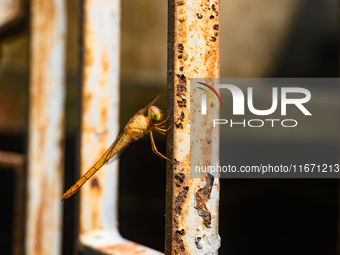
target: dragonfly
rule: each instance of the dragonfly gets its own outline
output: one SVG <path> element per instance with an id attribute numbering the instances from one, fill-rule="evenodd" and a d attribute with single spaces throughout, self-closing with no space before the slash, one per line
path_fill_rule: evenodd
<path id="1" fill-rule="evenodd" d="M 153 136 L 152 129 L 164 135 L 167 133 L 174 124 L 170 125 L 167 129 L 165 129 L 166 123 L 168 119 L 171 114 L 171 112 L 165 120 L 162 111 L 157 107 L 153 105 L 159 97 L 159 95 L 157 95 L 145 106 L 136 113 L 129 121 L 126 125 L 124 129 L 118 136 L 112 144 L 102 156 L 80 179 L 63 194 L 61 201 L 70 197 L 78 191 L 83 184 L 88 180 L 105 164 L 111 159 L 115 156 L 131 143 L 132 141 L 137 140 L 145 135 L 145 134 L 150 133 L 150 137 L 152 150 L 155 154 L 167 160 L 172 164 L 172 161 L 159 152 L 156 147 Z M 148 112 L 147 116 L 144 115 L 147 110 Z"/>

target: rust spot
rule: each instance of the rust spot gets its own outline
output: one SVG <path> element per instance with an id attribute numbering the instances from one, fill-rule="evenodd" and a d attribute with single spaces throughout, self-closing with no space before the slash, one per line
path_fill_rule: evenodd
<path id="1" fill-rule="evenodd" d="M 138 243 L 119 243 L 121 244 L 110 245 L 103 247 L 97 248 L 101 253 L 106 254 L 130 254 L 143 255 L 148 254 L 147 250 L 143 247 L 142 246 L 137 244 Z"/>
<path id="2" fill-rule="evenodd" d="M 186 82 L 186 77 L 184 73 L 177 73 L 177 75 L 182 81 L 183 82 L 187 83 Z"/>
<path id="3" fill-rule="evenodd" d="M 101 62 L 102 68 L 104 73 L 107 73 L 109 70 L 109 61 L 106 53 L 104 50 L 102 51 Z"/>
<path id="4" fill-rule="evenodd" d="M 179 165 L 180 161 L 176 159 L 174 159 L 174 161 L 175 165 Z"/>
<path id="5" fill-rule="evenodd" d="M 100 112 L 100 119 L 101 125 L 105 126 L 105 125 L 108 121 L 108 110 L 106 106 L 102 106 Z"/>
<path id="6" fill-rule="evenodd" d="M 215 15 L 218 16 L 219 12 L 218 14 L 218 11 L 215 11 Z"/>
<path id="7" fill-rule="evenodd" d="M 208 140 L 207 143 L 210 144 L 211 144 L 211 140 Z"/>
<path id="8" fill-rule="evenodd" d="M 189 187 L 190 186 L 185 186 L 181 192 L 180 192 L 176 198 L 175 205 L 175 210 L 176 214 L 181 214 L 182 210 L 182 206 L 185 200 L 188 193 Z"/>
<path id="9" fill-rule="evenodd" d="M 181 71 L 185 70 L 184 69 L 184 66 L 182 66 L 178 69 Z"/>
<path id="10" fill-rule="evenodd" d="M 177 187 L 180 187 L 183 183 L 185 178 L 185 174 L 181 172 L 180 172 L 176 174 L 175 177 L 176 182 L 175 182 Z"/>
<path id="11" fill-rule="evenodd" d="M 97 178 L 93 178 L 91 182 L 91 187 L 94 188 L 100 188 L 100 186 Z"/>
<path id="12" fill-rule="evenodd" d="M 176 231 L 174 235 L 173 234 L 173 239 L 174 243 L 173 241 L 175 252 L 175 254 L 185 254 L 183 253 L 185 250 L 184 243 L 181 237 L 180 238 L 180 234 Z"/>
<path id="13" fill-rule="evenodd" d="M 179 118 L 180 121 L 183 121 L 185 117 L 185 115 L 183 111 L 181 111 L 181 114 Z"/>
<path id="14" fill-rule="evenodd" d="M 177 86 L 177 96 L 181 96 L 185 95 L 185 94 L 187 91 L 187 83 L 186 76 L 182 73 L 178 73 L 180 74 L 177 74 L 180 79 L 179 80 L 179 84 Z"/>
<path id="15" fill-rule="evenodd" d="M 184 5 L 185 1 L 184 3 L 184 0 L 178 0 L 177 3 L 179 5 Z"/>
<path id="16" fill-rule="evenodd" d="M 88 110 L 91 106 L 92 98 L 92 94 L 88 92 L 86 92 L 86 94 L 84 96 L 84 103 L 82 104 L 83 110 L 82 108 L 83 112 L 87 112 Z"/>
<path id="17" fill-rule="evenodd" d="M 216 40 L 216 37 L 212 36 L 211 36 L 209 40 L 213 42 L 217 41 Z"/>
<path id="18" fill-rule="evenodd" d="M 196 14 L 198 18 L 198 19 L 202 19 L 203 17 L 203 15 L 199 12 L 197 13 Z"/>
<path id="19" fill-rule="evenodd" d="M 218 24 L 214 24 L 213 27 L 214 30 L 218 30 L 219 29 L 219 25 Z"/>
<path id="20" fill-rule="evenodd" d="M 214 19 L 214 15 L 212 15 L 208 18 L 213 19 Z"/>
<path id="21" fill-rule="evenodd" d="M 177 100 L 178 106 L 181 107 L 186 107 L 186 99 L 184 98 L 180 99 L 182 100 Z"/>
<path id="22" fill-rule="evenodd" d="M 206 226 L 209 227 L 211 224 L 211 216 L 210 212 L 207 207 L 206 204 L 210 198 L 210 196 L 214 180 L 213 178 L 206 178 L 206 184 L 204 188 L 199 189 L 195 195 L 196 203 L 196 207 L 201 213 L 202 218 L 203 216 L 203 221 Z"/>
<path id="23" fill-rule="evenodd" d="M 42 254 L 43 252 L 42 245 L 43 237 L 42 239 L 43 231 L 43 221 L 42 223 L 44 211 L 42 200 L 41 199 L 41 203 L 39 206 L 37 218 L 36 227 L 35 242 L 35 246 L 34 248 L 35 254 Z M 43 184 L 42 187 L 44 187 Z"/>
<path id="24" fill-rule="evenodd" d="M 185 233 L 185 229 L 180 229 L 182 230 L 178 230 L 175 232 L 181 235 L 184 235 Z"/>
<path id="25" fill-rule="evenodd" d="M 215 32 L 215 36 L 218 36 L 218 32 Z"/>
<path id="26" fill-rule="evenodd" d="M 181 122 L 177 124 L 176 123 L 176 127 L 182 129 L 183 129 L 183 126 Z"/>
<path id="27" fill-rule="evenodd" d="M 214 4 L 212 4 L 211 7 L 213 11 L 216 11 L 216 5 Z"/>
<path id="28" fill-rule="evenodd" d="M 84 51 L 84 65 L 87 66 L 92 66 L 94 61 L 93 60 L 93 56 L 91 48 L 85 48 Z"/>
<path id="29" fill-rule="evenodd" d="M 179 53 L 183 53 L 184 49 L 184 47 L 182 43 L 179 43 L 178 47 L 178 51 Z"/>
<path id="30" fill-rule="evenodd" d="M 179 54 L 178 58 L 181 59 L 183 58 L 183 54 Z"/>

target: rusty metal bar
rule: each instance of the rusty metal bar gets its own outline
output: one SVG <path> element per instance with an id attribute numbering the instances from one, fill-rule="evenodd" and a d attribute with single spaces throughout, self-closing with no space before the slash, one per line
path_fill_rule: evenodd
<path id="1" fill-rule="evenodd" d="M 7 23 L 13 20 L 19 16 L 21 9 L 21 1 L 19 0 L 1 0 L 0 3 L 0 26 L 2 26 Z"/>
<path id="2" fill-rule="evenodd" d="M 83 43 L 82 56 L 81 116 L 80 155 L 80 174 L 83 175 L 102 155 L 115 139 L 119 130 L 119 74 L 120 52 L 120 0 L 109 1 L 101 0 L 92 1 L 86 0 L 83 3 L 83 16 L 82 39 Z M 95 174 L 80 190 L 80 222 L 79 226 L 80 238 L 80 250 L 85 254 L 161 254 L 143 246 L 127 240 L 121 237 L 118 230 L 117 210 L 118 190 L 118 162 L 114 161 Z"/>
<path id="3" fill-rule="evenodd" d="M 205 176 L 198 178 L 190 178 L 190 164 L 196 165 L 201 161 L 218 163 L 219 129 L 212 129 L 207 125 L 202 125 L 197 133 L 205 134 L 205 140 L 210 141 L 209 150 L 202 146 L 194 152 L 190 152 L 190 108 L 200 109 L 200 105 L 190 96 L 190 83 L 189 78 L 219 78 L 219 10 L 220 4 L 218 0 L 168 0 L 168 109 L 174 108 L 173 116 L 175 123 L 179 122 L 168 137 L 167 149 L 170 156 L 177 163 L 173 166 L 168 164 L 166 187 L 167 192 L 166 201 L 165 254 L 216 254 L 220 244 L 218 230 L 219 179 Z"/>
<path id="4" fill-rule="evenodd" d="M 65 56 L 66 34 L 66 12 L 64 0 L 32 0 L 30 4 L 30 69 L 29 110 L 28 148 L 27 163 L 27 203 L 25 249 L 25 255 L 49 254 L 54 255 L 61 254 L 62 218 L 62 204 L 60 200 L 63 191 L 64 139 L 64 112 L 65 90 Z"/>
<path id="5" fill-rule="evenodd" d="M 11 152 L 4 151 L 0 151 L 0 167 L 3 167 L 15 171 L 15 193 L 14 200 L 15 198 L 14 212 L 13 229 L 12 252 L 13 255 L 19 255 L 23 254 L 24 248 L 23 244 L 24 238 L 24 230 L 25 224 L 24 226 L 25 219 L 24 221 L 25 213 L 25 184 L 24 167 L 25 157 L 23 154 Z"/>
<path id="6" fill-rule="evenodd" d="M 3 167 L 15 170 L 22 167 L 24 163 L 24 158 L 23 154 L 11 152 L 4 151 L 0 151 L 0 166 Z"/>
<path id="7" fill-rule="evenodd" d="M 22 31 L 27 28 L 28 20 L 28 0 L 0 0 L 0 40 L 6 37 Z"/>

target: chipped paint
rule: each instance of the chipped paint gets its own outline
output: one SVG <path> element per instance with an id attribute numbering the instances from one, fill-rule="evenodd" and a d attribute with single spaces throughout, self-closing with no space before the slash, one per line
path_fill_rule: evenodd
<path id="1" fill-rule="evenodd" d="M 203 136 L 206 143 L 196 149 L 192 158 L 190 152 L 190 109 L 197 106 L 197 102 L 193 101 L 190 94 L 190 78 L 219 78 L 219 18 L 218 14 L 220 1 L 187 0 L 179 5 L 179 1 L 169 0 L 168 14 L 168 109 L 173 109 L 174 119 L 177 125 L 168 136 L 167 148 L 170 156 L 176 163 L 172 166 L 168 164 L 167 172 L 166 217 L 165 254 L 216 254 L 220 243 L 218 233 L 219 178 L 206 176 L 199 178 L 190 179 L 190 164 L 195 164 L 202 161 L 209 162 L 218 162 L 219 133 L 218 129 L 211 130 L 204 124 L 197 130 L 200 135 L 199 139 Z M 204 183 L 204 187 L 201 187 L 200 183 Z M 200 228 L 200 234 L 196 233 Z"/>
<path id="2" fill-rule="evenodd" d="M 61 254 L 62 214 L 62 204 L 60 200 L 63 186 L 64 138 L 65 67 L 66 25 L 66 14 L 65 1 L 53 0 L 32 0 L 30 4 L 30 64 L 29 111 L 28 147 L 27 164 L 27 202 L 26 223 L 25 254 L 30 255 L 49 254 L 54 255 Z"/>
<path id="3" fill-rule="evenodd" d="M 107 1 L 103 0 L 93 1 L 87 0 L 83 2 L 83 17 L 82 38 L 83 44 L 82 59 L 84 60 L 82 64 L 81 95 L 81 129 L 80 174 L 83 175 L 102 155 L 115 139 L 119 131 L 119 83 L 120 29 L 119 25 L 120 21 L 120 5 L 119 1 Z M 91 181 L 83 186 L 80 190 L 80 235 L 96 229 L 114 229 L 117 225 L 117 216 L 116 207 L 117 203 L 118 167 L 118 162 L 116 161 L 111 164 L 98 171 Z"/>
<path id="4" fill-rule="evenodd" d="M 85 0 L 83 8 L 83 24 L 82 81 L 81 107 L 80 175 L 84 174 L 102 155 L 117 137 L 119 130 L 119 85 L 120 43 L 120 0 L 109 1 L 105 0 Z M 120 236 L 118 228 L 118 161 L 106 165 L 93 176 L 91 180 L 80 189 L 80 238 L 79 251 L 83 254 L 117 254 L 160 255 L 161 253 L 144 246 L 125 239 Z"/>

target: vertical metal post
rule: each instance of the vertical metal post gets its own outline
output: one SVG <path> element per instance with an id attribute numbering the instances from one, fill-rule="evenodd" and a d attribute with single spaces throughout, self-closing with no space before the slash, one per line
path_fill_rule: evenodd
<path id="1" fill-rule="evenodd" d="M 83 61 L 82 65 L 81 120 L 81 137 L 80 174 L 83 175 L 102 155 L 114 140 L 118 133 L 119 129 L 119 72 L 120 42 L 120 0 L 114 0 L 110 1 L 100 0 L 92 1 L 88 0 L 84 0 L 83 11 L 82 39 L 83 43 L 82 56 Z M 115 209 L 117 205 L 117 196 L 118 162 L 116 161 L 99 171 L 93 178 L 80 189 L 80 234 L 82 235 L 94 230 L 112 230 L 117 228 L 117 217 Z"/>
<path id="2" fill-rule="evenodd" d="M 84 174 L 102 155 L 115 139 L 118 134 L 119 114 L 119 74 L 120 52 L 120 0 L 109 1 L 101 0 L 92 1 L 84 0 L 83 4 L 83 16 L 82 39 L 83 43 L 82 58 L 82 84 L 81 101 L 80 175 Z M 105 166 L 92 177 L 80 190 L 80 248 L 84 254 L 161 254 L 148 248 L 125 239 L 120 236 L 118 229 L 117 211 L 118 189 L 118 162 L 116 161 Z"/>
<path id="3" fill-rule="evenodd" d="M 168 96 L 169 108 L 173 106 L 174 122 L 181 121 L 181 124 L 174 128 L 168 139 L 168 150 L 171 157 L 176 163 L 173 167 L 168 163 L 167 176 L 165 250 L 165 254 L 216 254 L 220 244 L 220 239 L 218 233 L 219 178 L 207 178 L 203 176 L 199 178 L 190 178 L 190 164 L 195 164 L 201 161 L 218 163 L 219 140 L 219 129 L 212 129 L 207 125 L 201 125 L 199 132 L 206 135 L 205 139 L 209 140 L 214 151 L 206 151 L 200 147 L 191 159 L 190 154 L 190 108 L 194 107 L 198 110 L 201 106 L 191 100 L 189 78 L 219 78 L 219 12 L 220 2 L 216 0 L 168 0 Z"/>
<path id="4" fill-rule="evenodd" d="M 28 145 L 27 166 L 28 170 L 27 177 L 27 197 L 26 232 L 25 247 L 27 255 L 49 254 L 54 255 L 61 254 L 62 214 L 62 204 L 60 200 L 63 190 L 63 167 L 64 159 L 63 155 L 64 127 L 65 71 L 66 17 L 65 2 L 61 0 L 32 0 L 30 8 L 30 37 L 30 91 Z"/>

